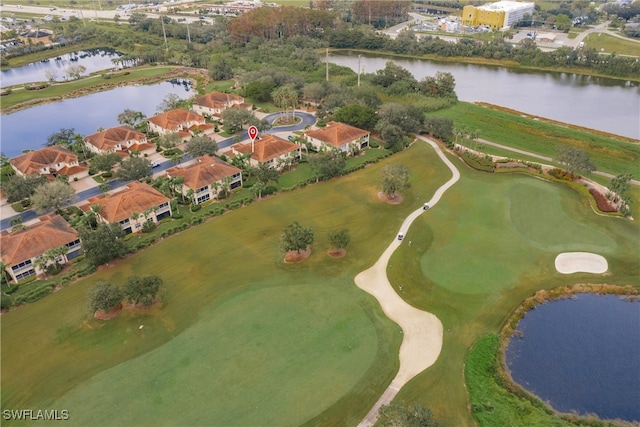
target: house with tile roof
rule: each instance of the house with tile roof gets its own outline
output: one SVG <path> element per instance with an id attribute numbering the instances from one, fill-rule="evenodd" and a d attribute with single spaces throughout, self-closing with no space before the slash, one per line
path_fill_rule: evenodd
<path id="1" fill-rule="evenodd" d="M 329 147 L 337 149 L 347 153 L 351 153 L 356 149 L 363 149 L 369 146 L 370 132 L 339 122 L 331 121 L 324 127 L 308 130 L 304 132 L 307 139 L 312 145 L 318 149 Z"/>
<path id="2" fill-rule="evenodd" d="M 171 133 L 177 133 L 184 139 L 189 139 L 192 135 L 191 129 L 195 129 L 199 126 L 207 125 L 204 117 L 193 112 L 183 109 L 174 109 L 154 116 L 147 119 L 149 130 L 160 135 Z"/>
<path id="3" fill-rule="evenodd" d="M 246 104 L 243 97 L 231 94 L 214 91 L 197 98 L 193 101 L 192 110 L 197 113 L 203 115 L 208 115 L 212 117 L 219 117 L 226 108 L 242 108 L 250 110 L 253 106 L 250 104 Z"/>
<path id="4" fill-rule="evenodd" d="M 172 177 L 183 177 L 182 194 L 188 196 L 192 192 L 192 199 L 194 204 L 199 204 L 218 197 L 221 188 L 228 184 L 229 190 L 233 190 L 242 186 L 242 172 L 239 168 L 232 166 L 217 158 L 205 155 L 194 160 L 171 168 L 166 171 L 167 176 Z"/>
<path id="5" fill-rule="evenodd" d="M 128 126 L 119 126 L 111 128 L 86 136 L 84 139 L 85 146 L 92 152 L 97 154 L 116 153 L 123 157 L 128 157 L 131 152 L 138 152 L 142 154 L 151 154 L 155 152 L 156 146 L 148 142 L 145 134 L 134 129 Z"/>
<path id="6" fill-rule="evenodd" d="M 59 255 L 57 259 L 49 261 L 47 265 L 55 262 L 63 264 L 77 257 L 82 254 L 81 242 L 76 231 L 59 215 L 40 217 L 40 221 L 24 229 L 8 233 L 3 231 L 0 237 L 0 245 L 2 249 L 1 257 L 7 271 L 14 281 L 18 282 L 29 277 L 44 273 L 44 269 L 38 262 L 45 252 L 65 246 L 68 252 L 64 255 Z"/>
<path id="7" fill-rule="evenodd" d="M 106 223 L 118 223 L 127 234 L 141 231 L 145 222 L 151 221 L 157 224 L 159 221 L 172 215 L 170 199 L 148 184 L 134 181 L 128 184 L 125 189 L 102 196 L 90 197 L 82 208 L 86 211 L 96 204 L 100 206 L 97 212 L 97 216 L 100 221 Z"/>
<path id="8" fill-rule="evenodd" d="M 301 157 L 301 146 L 278 137 L 271 134 L 267 134 L 262 136 L 252 144 L 236 144 L 231 147 L 233 154 L 239 154 L 250 155 L 249 160 L 250 164 L 256 167 L 262 164 L 266 164 L 274 168 L 281 169 L 287 161 L 299 161 Z"/>
<path id="9" fill-rule="evenodd" d="M 81 178 L 88 175 L 88 167 L 79 164 L 78 157 L 71 151 L 61 146 L 54 145 L 25 153 L 10 160 L 10 164 L 16 172 L 21 175 L 41 174 L 54 178 L 59 175 L 65 175 L 71 178 Z"/>

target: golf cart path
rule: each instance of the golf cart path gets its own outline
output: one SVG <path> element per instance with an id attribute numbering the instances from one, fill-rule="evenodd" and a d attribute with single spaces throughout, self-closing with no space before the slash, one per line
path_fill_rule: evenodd
<path id="1" fill-rule="evenodd" d="M 390 403 L 403 386 L 415 376 L 429 367 L 436 361 L 441 351 L 443 340 L 443 326 L 440 320 L 434 315 L 428 312 L 420 310 L 406 303 L 395 291 L 388 279 L 386 271 L 388 263 L 392 254 L 403 242 L 395 238 L 372 267 L 358 274 L 354 280 L 357 286 L 375 297 L 386 315 L 401 327 L 403 335 L 399 356 L 400 366 L 397 375 L 363 420 L 359 423 L 359 427 L 370 427 L 377 421 L 379 407 Z M 429 139 L 419 136 L 418 138 L 432 146 L 437 154 L 453 173 L 452 177 L 436 191 L 433 197 L 427 202 L 431 209 L 437 203 L 441 197 L 460 177 L 460 173 L 450 160 L 446 157 L 438 145 Z M 403 222 L 398 233 L 406 234 L 413 221 L 425 211 L 421 205 L 417 210 L 413 211 Z"/>

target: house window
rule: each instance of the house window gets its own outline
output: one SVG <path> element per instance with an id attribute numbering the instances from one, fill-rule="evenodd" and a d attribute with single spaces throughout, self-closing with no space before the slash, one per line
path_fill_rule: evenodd
<path id="1" fill-rule="evenodd" d="M 122 225 L 120 226 L 127 225 L 129 224 L 129 220 L 127 217 L 127 219 L 120 221 L 119 220 L 119 224 Z"/>
<path id="2" fill-rule="evenodd" d="M 27 266 L 33 265 L 32 264 L 31 260 L 27 260 L 22 262 L 21 262 L 11 267 L 13 271 L 17 271 Z"/>
<path id="3" fill-rule="evenodd" d="M 242 173 L 237 173 L 233 175 L 232 178 L 235 179 L 239 178 L 241 174 Z"/>
<path id="4" fill-rule="evenodd" d="M 163 203 L 159 205 L 158 204 L 158 209 L 161 209 L 167 207 L 169 204 L 169 202 L 165 202 Z"/>
<path id="5" fill-rule="evenodd" d="M 34 269 L 31 269 L 23 273 L 19 274 L 15 276 L 17 281 L 27 278 L 31 276 L 34 276 L 36 273 Z"/>
<path id="6" fill-rule="evenodd" d="M 81 243 L 79 239 L 77 239 L 72 242 L 67 243 L 66 246 L 69 248 L 71 248 Z"/>
<path id="7" fill-rule="evenodd" d="M 208 184 L 207 186 L 202 187 L 196 190 L 196 193 L 198 193 L 208 190 L 208 186 L 209 188 Z"/>
<path id="8" fill-rule="evenodd" d="M 196 204 L 199 204 L 206 201 L 210 200 L 210 194 L 206 194 L 202 196 L 197 198 L 196 200 Z"/>

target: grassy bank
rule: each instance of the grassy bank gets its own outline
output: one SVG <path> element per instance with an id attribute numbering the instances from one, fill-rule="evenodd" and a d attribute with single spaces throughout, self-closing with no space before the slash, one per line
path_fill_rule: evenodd
<path id="1" fill-rule="evenodd" d="M 629 142 L 629 138 L 615 136 L 570 126 L 533 119 L 511 111 L 505 111 L 464 102 L 459 102 L 454 106 L 432 114 L 436 116 L 444 116 L 452 118 L 456 124 L 462 124 L 471 129 L 478 129 L 480 138 L 553 158 L 556 156 L 556 147 L 563 145 L 570 146 L 587 151 L 598 170 L 615 174 L 631 172 L 635 179 L 640 179 L 640 144 Z"/>
<path id="2" fill-rule="evenodd" d="M 640 56 L 640 42 L 636 42 L 632 40 L 626 40 L 609 35 L 605 33 L 594 33 L 587 36 L 584 41 L 586 47 L 595 49 L 599 52 L 608 53 L 606 54 L 615 53 L 620 55 Z"/>

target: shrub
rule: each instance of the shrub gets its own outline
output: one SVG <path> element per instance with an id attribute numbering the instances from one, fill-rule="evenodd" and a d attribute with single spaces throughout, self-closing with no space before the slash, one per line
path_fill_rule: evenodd
<path id="1" fill-rule="evenodd" d="M 471 167 L 477 170 L 489 172 L 494 172 L 495 166 L 492 160 L 488 157 L 480 157 L 473 154 L 467 151 L 463 151 L 465 152 L 460 153 L 460 157 Z"/>
<path id="2" fill-rule="evenodd" d="M 598 209 L 602 212 L 617 212 L 616 206 L 613 206 L 609 200 L 599 192 L 592 188 L 590 188 L 589 191 L 594 198 L 596 202 Z"/>
<path id="3" fill-rule="evenodd" d="M 9 295 L 0 294 L 0 309 L 5 310 L 6 310 L 12 307 L 14 302 L 13 301 L 13 300 Z"/>
<path id="4" fill-rule="evenodd" d="M 265 196 L 273 194 L 277 192 L 277 188 L 275 186 L 271 185 L 266 187 L 265 188 L 262 192 L 262 195 Z"/>
<path id="5" fill-rule="evenodd" d="M 555 169 L 551 169 L 548 173 L 553 177 L 560 179 L 569 181 L 573 181 L 580 177 L 570 172 L 568 172 L 559 168 L 553 168 Z"/>
<path id="6" fill-rule="evenodd" d="M 203 207 L 199 204 L 195 204 L 197 205 L 192 205 L 190 209 L 191 211 L 192 212 L 196 212 L 198 211 Z"/>
<path id="7" fill-rule="evenodd" d="M 147 221 L 143 224 L 142 228 L 142 232 L 144 233 L 148 233 L 154 231 L 156 228 L 156 224 L 152 221 Z"/>

